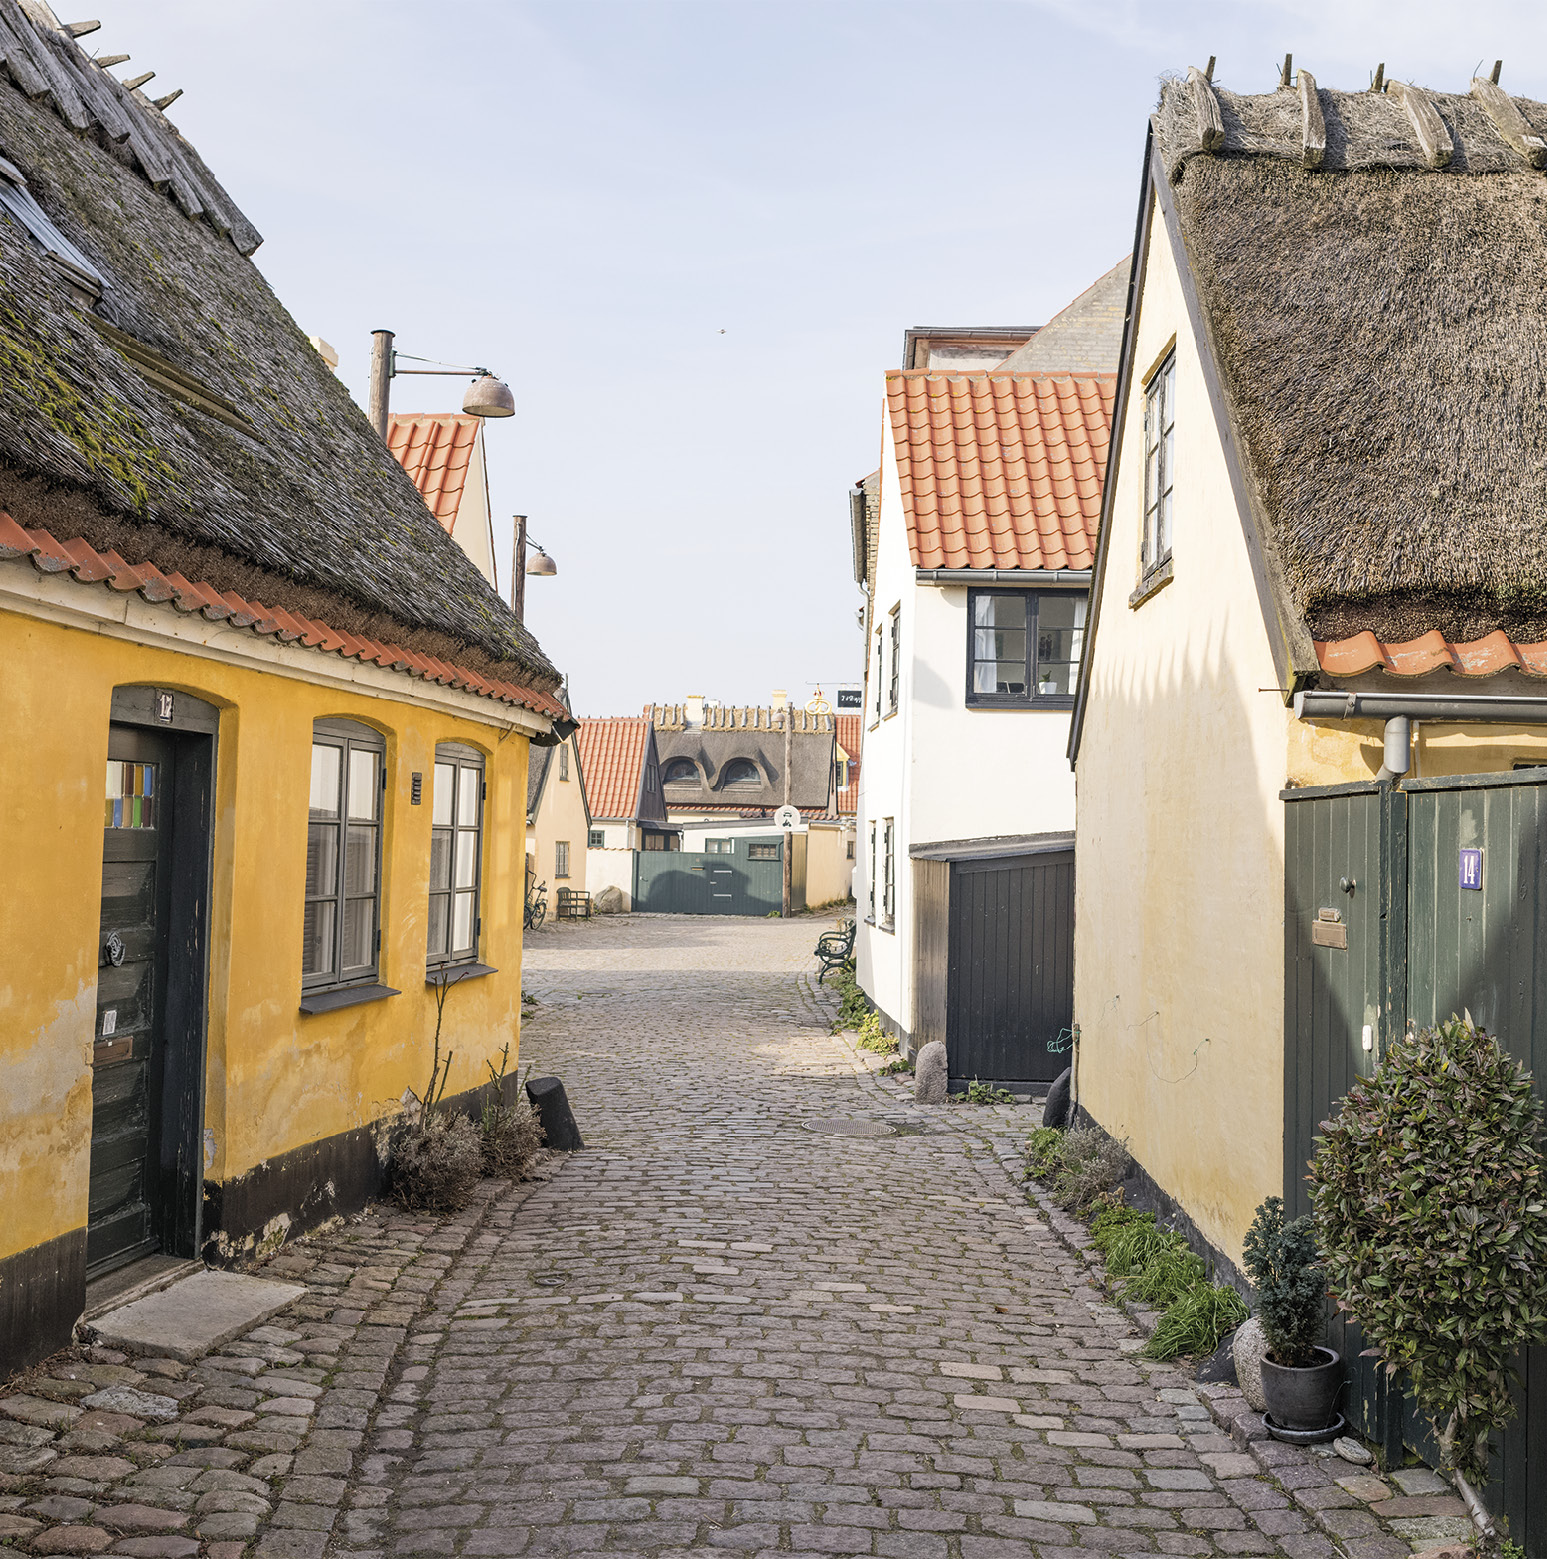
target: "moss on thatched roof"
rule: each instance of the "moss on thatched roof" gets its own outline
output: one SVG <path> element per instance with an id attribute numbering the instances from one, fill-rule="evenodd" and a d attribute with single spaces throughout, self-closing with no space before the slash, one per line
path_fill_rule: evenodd
<path id="1" fill-rule="evenodd" d="M 1473 97 L 1431 94 L 1455 146 L 1450 167 L 1432 170 L 1400 104 L 1387 94 L 1320 91 L 1328 148 L 1320 169 L 1302 167 L 1300 100 L 1291 89 L 1247 98 L 1216 88 L 1226 135 L 1220 149 L 1204 153 L 1187 85 L 1167 83 L 1157 117 L 1157 148 L 1170 181 L 1188 257 L 1291 602 L 1318 640 L 1368 629 L 1384 640 L 1404 640 L 1436 627 L 1458 641 L 1502 628 L 1517 640 L 1547 638 L 1547 180 L 1507 144 Z M 1536 133 L 1547 137 L 1547 104 L 1514 100 Z"/>
<path id="2" fill-rule="evenodd" d="M 191 212 L 174 182 L 158 188 L 133 150 L 153 132 L 193 171 L 204 167 L 152 106 L 119 91 L 118 109 L 140 116 L 138 138 L 118 143 L 99 122 L 73 128 L 56 99 L 21 91 L 6 44 L 7 79 L 0 75 L 0 155 L 19 168 L 43 211 L 101 274 L 105 286 L 95 308 L 14 218 L 0 209 L 0 506 L 21 522 L 195 579 L 477 669 L 500 666 L 548 692 L 558 676 L 536 643 L 427 509 L 409 477 L 242 252 L 241 233 L 257 237 L 228 203 L 221 221 Z M 0 24 L 34 28 L 30 43 L 57 60 L 78 46 L 6 0 L 0 0 Z"/>

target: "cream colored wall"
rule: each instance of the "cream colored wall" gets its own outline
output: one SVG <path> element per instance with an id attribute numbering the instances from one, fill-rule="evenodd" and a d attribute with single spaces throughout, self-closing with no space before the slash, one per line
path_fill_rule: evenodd
<path id="1" fill-rule="evenodd" d="M 632 898 L 635 831 L 632 825 L 620 823 L 594 823 L 593 827 L 602 828 L 607 837 L 607 847 L 587 848 L 585 860 L 585 886 L 594 897 L 607 887 L 616 887 L 622 893 L 624 910 L 632 910 Z M 555 902 L 550 881 L 550 905 Z"/>
<path id="2" fill-rule="evenodd" d="M 1250 564 L 1169 241 L 1157 215 L 1149 252 L 1097 634 L 1077 776 L 1075 1018 L 1080 1026 L 1079 1101 L 1179 1201 L 1206 1237 L 1235 1261 L 1256 1204 L 1283 1189 L 1283 783 L 1293 716 L 1272 688 L 1277 681 Z M 1139 578 L 1144 384 L 1175 335 L 1177 345 L 1174 579 L 1135 610 L 1127 601 Z"/>
<path id="3" fill-rule="evenodd" d="M 551 756 L 547 778 L 535 817 L 527 830 L 527 852 L 533 856 L 538 880 L 548 883 L 551 905 L 556 903 L 556 890 L 561 886 L 582 890 L 589 887 L 588 825 L 580 777 L 579 759 L 575 739 L 572 735 L 565 743 L 569 753 L 569 779 L 560 779 L 558 751 Z M 570 845 L 570 875 L 563 879 L 556 877 L 556 842 L 563 840 Z"/>
<path id="4" fill-rule="evenodd" d="M 1547 765 L 1547 727 L 1431 722 L 1414 722 L 1409 779 L 1510 771 L 1518 764 Z M 1295 786 L 1326 785 L 1372 780 L 1383 761 L 1383 722 L 1376 720 L 1337 722 L 1291 720 L 1288 743 L 1288 781 Z M 1426 681 L 1423 692 L 1471 692 L 1502 693 L 1509 691 L 1489 681 L 1471 687 L 1447 672 L 1444 682 Z M 1394 678 L 1381 686 L 1381 693 L 1400 693 L 1404 684 Z"/>
<path id="5" fill-rule="evenodd" d="M 453 536 L 491 585 L 497 582 L 485 452 L 484 427 L 479 424 L 462 497 L 458 507 Z"/>
<path id="6" fill-rule="evenodd" d="M 811 907 L 849 900 L 853 873 L 856 863 L 847 859 L 847 844 L 853 837 L 852 829 L 842 824 L 824 824 L 812 822 L 807 837 L 806 876 L 806 906 Z"/>

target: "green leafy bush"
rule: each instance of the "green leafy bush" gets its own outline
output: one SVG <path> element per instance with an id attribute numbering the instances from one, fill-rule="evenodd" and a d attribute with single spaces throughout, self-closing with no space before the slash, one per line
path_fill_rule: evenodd
<path id="1" fill-rule="evenodd" d="M 984 1084 L 975 1077 L 964 1094 L 955 1096 L 957 1101 L 978 1105 L 1005 1104 L 1015 1104 L 1015 1096 L 1007 1090 Z"/>
<path id="2" fill-rule="evenodd" d="M 839 1010 L 833 1026 L 833 1032 L 858 1029 L 865 1019 L 873 1010 L 872 1005 L 857 981 L 855 963 L 852 957 L 835 970 L 831 978 L 833 987 L 837 990 L 840 1000 Z"/>
<path id="3" fill-rule="evenodd" d="M 1512 1420 L 1511 1359 L 1520 1347 L 1547 1339 L 1547 1198 L 1542 1149 L 1543 1109 L 1525 1069 L 1469 1020 L 1452 1017 L 1448 1022 L 1392 1042 L 1372 1079 L 1356 1081 L 1336 1118 L 1324 1124 L 1309 1175 L 1322 1254 L 1339 1307 L 1359 1323 L 1366 1342 L 1391 1373 L 1406 1370 L 1417 1405 L 1435 1428 L 1445 1462 L 1475 1484 L 1486 1479 L 1490 1436 Z"/>
<path id="4" fill-rule="evenodd" d="M 894 1037 L 886 1033 L 882 1027 L 879 1014 L 872 1010 L 857 1026 L 855 1043 L 859 1048 L 875 1053 L 886 1055 L 894 1054 L 897 1049 L 897 1043 Z"/>
<path id="5" fill-rule="evenodd" d="M 1315 1350 L 1324 1334 L 1326 1275 L 1319 1263 L 1313 1219 L 1310 1215 L 1285 1223 L 1282 1199 L 1273 1195 L 1260 1204 L 1243 1244 L 1244 1262 L 1257 1293 L 1257 1310 L 1269 1357 L 1277 1364 L 1301 1369 L 1317 1363 Z"/>

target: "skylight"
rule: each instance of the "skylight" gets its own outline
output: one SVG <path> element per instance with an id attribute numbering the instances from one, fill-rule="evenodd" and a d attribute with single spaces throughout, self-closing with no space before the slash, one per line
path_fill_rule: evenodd
<path id="1" fill-rule="evenodd" d="M 81 251 L 63 235 L 44 212 L 28 188 L 25 176 L 5 158 L 0 157 L 0 206 L 15 218 L 66 276 L 67 280 L 79 291 L 87 295 L 83 301 L 90 303 L 101 297 L 105 284 L 101 275 Z"/>

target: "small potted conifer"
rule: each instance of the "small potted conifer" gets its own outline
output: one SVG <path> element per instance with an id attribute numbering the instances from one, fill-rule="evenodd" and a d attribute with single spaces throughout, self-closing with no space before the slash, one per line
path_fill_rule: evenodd
<path id="1" fill-rule="evenodd" d="M 1319 1259 L 1312 1218 L 1308 1216 L 1285 1223 L 1282 1199 L 1271 1196 L 1260 1205 L 1244 1243 L 1245 1265 L 1258 1294 L 1257 1312 L 1267 1349 L 1262 1364 L 1262 1388 L 1267 1407 L 1266 1426 L 1276 1438 L 1302 1442 L 1328 1438 L 1340 1430 L 1342 1421 L 1334 1409 L 1343 1378 L 1340 1355 L 1320 1344 L 1324 1332 L 1326 1280 Z"/>

